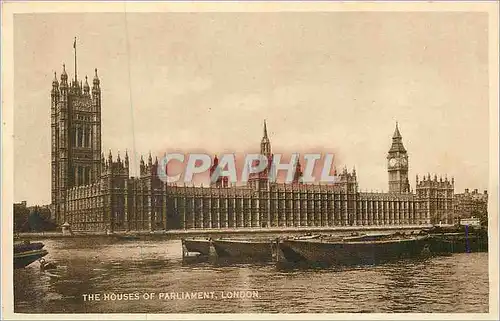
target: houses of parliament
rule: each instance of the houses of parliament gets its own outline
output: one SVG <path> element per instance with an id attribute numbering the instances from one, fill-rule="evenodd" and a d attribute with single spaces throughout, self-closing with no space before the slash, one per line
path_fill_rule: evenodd
<path id="1" fill-rule="evenodd" d="M 332 184 L 305 184 L 300 181 L 301 171 L 298 165 L 292 184 L 270 182 L 267 171 L 251 176 L 246 186 L 228 186 L 227 180 L 220 179 L 206 187 L 184 186 L 164 182 L 158 178 L 158 159 L 149 155 L 146 160 L 141 156 L 139 177 L 131 177 L 128 155 L 112 157 L 111 150 L 105 158 L 101 148 L 101 85 L 96 68 L 91 87 L 86 76 L 83 82 L 77 79 L 75 54 L 75 76 L 70 80 L 64 66 L 60 79 L 54 76 L 51 92 L 51 172 L 51 209 L 58 225 L 68 223 L 73 231 L 106 231 L 192 229 L 294 227 L 356 226 L 363 225 L 411 225 L 444 223 L 453 224 L 454 181 L 427 175 L 415 181 L 415 192 L 410 186 L 408 175 L 409 159 L 397 123 L 387 155 L 388 193 L 360 192 L 356 172 L 345 169 L 338 174 L 338 179 Z M 265 125 L 261 143 L 261 154 L 271 157 L 272 153 L 271 143 Z M 211 171 L 218 164 L 215 156 Z"/>

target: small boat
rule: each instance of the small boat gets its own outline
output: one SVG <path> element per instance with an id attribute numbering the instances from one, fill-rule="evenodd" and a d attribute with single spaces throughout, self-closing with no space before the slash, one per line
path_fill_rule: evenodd
<path id="1" fill-rule="evenodd" d="M 321 265 L 344 265 L 375 264 L 391 260 L 407 257 L 413 257 L 418 256 L 429 251 L 429 236 L 406 237 L 402 236 L 387 235 L 378 237 L 374 240 L 352 239 L 347 238 L 343 239 L 334 238 L 330 239 L 326 238 L 322 239 L 302 240 L 284 240 L 279 243 L 279 247 L 283 256 L 284 260 L 292 262 L 301 262 L 306 261 L 309 263 Z"/>
<path id="2" fill-rule="evenodd" d="M 256 260 L 271 260 L 273 257 L 273 248 L 274 242 L 270 240 L 254 239 L 216 239 L 212 241 L 218 257 L 223 258 L 253 259 Z"/>
<path id="3" fill-rule="evenodd" d="M 22 241 L 24 242 L 15 243 L 14 246 L 14 253 L 26 252 L 27 251 L 39 250 L 43 248 L 44 246 L 45 245 L 41 242 L 35 242 L 33 243 L 29 241 Z"/>
<path id="4" fill-rule="evenodd" d="M 13 253 L 14 269 L 23 268 L 40 259 L 48 254 L 47 250 L 43 249 L 44 244 L 40 242 L 30 243 L 29 241 L 25 241 L 21 243 L 14 244 Z"/>
<path id="5" fill-rule="evenodd" d="M 184 252 L 182 253 L 199 253 L 199 254 L 208 256 L 210 252 L 211 240 L 212 239 L 196 239 L 192 238 L 194 239 L 182 239 L 183 250 Z"/>

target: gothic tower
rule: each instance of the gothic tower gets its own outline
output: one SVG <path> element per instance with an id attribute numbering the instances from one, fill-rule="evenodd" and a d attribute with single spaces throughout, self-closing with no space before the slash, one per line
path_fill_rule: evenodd
<path id="1" fill-rule="evenodd" d="M 268 137 L 266 121 L 264 119 L 264 132 L 262 137 L 261 142 L 260 154 L 267 158 L 268 162 L 267 164 L 267 168 L 259 174 L 259 182 L 258 186 L 260 190 L 268 190 L 269 178 L 273 169 L 272 165 L 273 157 L 271 150 L 271 145 L 270 141 Z"/>
<path id="2" fill-rule="evenodd" d="M 399 131 L 398 125 L 396 122 L 396 127 L 392 139 L 392 145 L 388 153 L 387 157 L 388 163 L 389 185 L 389 193 L 406 193 L 410 192 L 410 187 L 408 177 L 408 157 L 407 152 L 403 145 L 402 141 L 402 137 Z"/>
<path id="3" fill-rule="evenodd" d="M 85 83 L 78 82 L 76 59 L 76 38 L 74 46 L 75 52 L 75 72 L 74 79 L 68 85 L 68 77 L 64 63 L 60 84 L 56 78 L 52 81 L 51 100 L 51 120 L 52 142 L 51 158 L 52 176 L 52 204 L 57 224 L 62 224 L 66 220 L 65 215 L 66 191 L 72 187 L 91 184 L 97 182 L 100 176 L 101 166 L 101 96 L 100 83 L 96 68 L 91 90 L 86 76 Z"/>
<path id="4" fill-rule="evenodd" d="M 251 173 L 249 179 L 248 184 L 253 188 L 260 190 L 267 190 L 268 188 L 269 178 L 270 172 L 272 169 L 272 164 L 273 156 L 271 152 L 271 144 L 268 136 L 267 129 L 267 125 L 264 119 L 264 130 L 260 145 L 260 155 L 264 156 L 268 161 L 267 168 L 262 171 L 258 173 Z M 258 161 L 255 161 L 254 166 L 258 164 Z"/>
<path id="5" fill-rule="evenodd" d="M 263 155 L 268 158 L 271 156 L 271 146 L 269 138 L 268 139 L 267 126 L 265 119 L 264 122 L 264 132 L 263 137 L 261 141 L 261 148 L 260 152 L 262 156 Z"/>

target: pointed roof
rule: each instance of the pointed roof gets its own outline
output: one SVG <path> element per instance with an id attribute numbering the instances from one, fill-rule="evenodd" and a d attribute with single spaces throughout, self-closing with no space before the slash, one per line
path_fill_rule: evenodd
<path id="1" fill-rule="evenodd" d="M 402 138 L 401 134 L 400 134 L 398 126 L 398 122 L 396 122 L 396 125 L 395 130 L 393 135 L 393 139 L 396 138 Z"/>
<path id="2" fill-rule="evenodd" d="M 96 69 L 95 67 L 95 75 L 93 81 L 93 87 L 95 87 L 99 86 L 100 82 L 98 75 L 97 67 Z"/>
<path id="3" fill-rule="evenodd" d="M 266 120 L 264 120 L 264 124 L 263 135 L 261 142 L 264 143 L 268 143 L 270 142 L 268 137 L 267 128 Z"/>
<path id="4" fill-rule="evenodd" d="M 61 74 L 61 83 L 63 86 L 67 85 L 67 80 L 68 76 L 66 72 L 65 65 L 63 62 L 63 70 Z"/>
<path id="5" fill-rule="evenodd" d="M 128 167 L 129 163 L 129 161 L 128 152 L 126 148 L 125 153 L 125 157 L 124 161 L 126 166 Z"/>
<path id="6" fill-rule="evenodd" d="M 65 67 L 65 63 L 63 63 L 63 70 L 62 75 L 67 76 L 66 70 Z"/>
<path id="7" fill-rule="evenodd" d="M 88 91 L 90 88 L 89 84 L 88 83 L 88 78 L 89 77 L 85 76 L 85 82 L 84 87 L 83 85 L 84 90 Z"/>
<path id="8" fill-rule="evenodd" d="M 58 81 L 56 72 L 54 72 L 54 78 L 52 84 L 56 86 L 59 84 Z"/>
<path id="9" fill-rule="evenodd" d="M 389 153 L 394 152 L 406 152 L 406 150 L 402 142 L 402 137 L 399 130 L 397 121 L 394 133 L 392 139 L 392 143 Z"/>

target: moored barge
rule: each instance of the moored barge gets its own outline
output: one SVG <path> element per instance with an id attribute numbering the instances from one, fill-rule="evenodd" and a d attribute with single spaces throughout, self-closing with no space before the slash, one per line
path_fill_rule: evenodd
<path id="1" fill-rule="evenodd" d="M 350 265 L 375 264 L 401 258 L 415 257 L 424 254 L 429 254 L 430 248 L 430 238 L 426 235 L 409 237 L 403 236 L 388 235 L 386 236 L 371 236 L 372 240 L 366 237 L 347 239 L 332 238 L 301 240 L 284 240 L 278 243 L 283 259 L 287 262 L 302 263 L 306 262 L 315 265 Z"/>
<path id="2" fill-rule="evenodd" d="M 274 248 L 274 242 L 270 240 L 254 239 L 216 239 L 212 241 L 216 252 L 219 258 L 251 259 L 256 260 L 270 260 L 273 258 Z"/>
<path id="3" fill-rule="evenodd" d="M 207 257 L 210 253 L 211 240 L 209 239 L 196 239 L 192 238 L 190 239 L 182 239 L 182 243 L 183 249 L 184 250 L 189 253 L 198 253 Z"/>
<path id="4" fill-rule="evenodd" d="M 431 239 L 431 251 L 436 254 L 466 253 L 473 252 L 488 252 L 488 236 L 480 233 L 469 234 L 459 233 L 443 233 L 441 234 L 434 234 L 430 235 Z"/>

